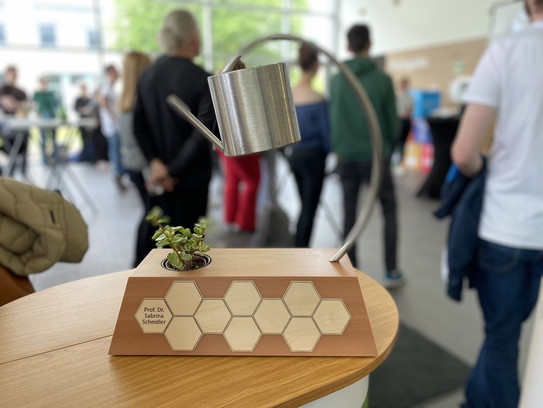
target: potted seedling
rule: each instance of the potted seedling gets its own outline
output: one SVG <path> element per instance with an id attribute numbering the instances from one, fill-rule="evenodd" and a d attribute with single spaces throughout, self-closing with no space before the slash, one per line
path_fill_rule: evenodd
<path id="1" fill-rule="evenodd" d="M 208 220 L 201 218 L 199 223 L 195 224 L 192 231 L 188 228 L 181 226 L 170 226 L 168 217 L 163 216 L 160 208 L 153 208 L 146 219 L 158 227 L 152 238 L 156 242 L 156 246 L 160 248 L 169 247 L 173 250 L 171 251 L 161 265 L 167 269 L 181 271 L 185 271 L 197 269 L 206 266 L 211 262 L 211 258 L 203 253 L 210 251 L 210 247 L 204 243 L 205 232 L 208 225 Z"/>

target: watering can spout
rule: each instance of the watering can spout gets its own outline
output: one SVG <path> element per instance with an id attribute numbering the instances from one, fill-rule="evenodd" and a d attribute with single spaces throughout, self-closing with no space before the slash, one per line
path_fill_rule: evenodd
<path id="1" fill-rule="evenodd" d="M 170 94 L 167 98 L 167 102 L 179 113 L 195 127 L 210 141 L 219 149 L 224 152 L 224 147 L 222 142 L 204 125 L 194 116 L 187 105 L 179 98 L 174 94 Z"/>

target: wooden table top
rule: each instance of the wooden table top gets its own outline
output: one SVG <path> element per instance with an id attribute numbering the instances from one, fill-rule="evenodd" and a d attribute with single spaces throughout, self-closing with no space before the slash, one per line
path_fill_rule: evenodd
<path id="1" fill-rule="evenodd" d="M 329 394 L 355 382 L 367 375 L 383 362 L 390 352 L 396 339 L 399 321 L 397 308 L 390 294 L 374 280 L 363 273 L 357 272 L 379 354 L 375 358 L 352 357 L 251 357 L 108 356 L 108 351 L 127 280 L 132 271 L 125 271 L 76 281 L 50 288 L 22 298 L 0 307 L 0 390 L 3 405 L 11 407 L 151 407 L 297 407 Z"/>

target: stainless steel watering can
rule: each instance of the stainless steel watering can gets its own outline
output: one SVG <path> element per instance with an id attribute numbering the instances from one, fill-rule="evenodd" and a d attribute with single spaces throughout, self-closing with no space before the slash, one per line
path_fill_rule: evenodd
<path id="1" fill-rule="evenodd" d="M 300 140 L 300 135 L 286 65 L 282 63 L 230 71 L 240 57 L 238 57 L 227 65 L 221 73 L 208 78 L 210 90 L 221 138 L 221 141 L 193 115 L 188 107 L 174 94 L 168 96 L 168 103 L 190 122 L 208 139 L 227 156 L 239 156 L 257 153 L 286 146 Z"/>

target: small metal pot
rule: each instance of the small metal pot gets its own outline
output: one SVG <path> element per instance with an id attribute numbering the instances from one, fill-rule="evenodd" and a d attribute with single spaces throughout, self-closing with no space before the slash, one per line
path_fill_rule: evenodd
<path id="1" fill-rule="evenodd" d="M 176 272 L 182 272 L 191 271 L 203 268 L 211 263 L 211 257 L 207 255 L 197 254 L 193 254 L 193 257 L 201 259 L 203 262 L 203 264 L 194 268 L 189 269 L 185 270 L 179 270 L 173 267 L 170 263 L 168 259 L 166 258 L 161 262 L 161 266 L 165 269 Z"/>

